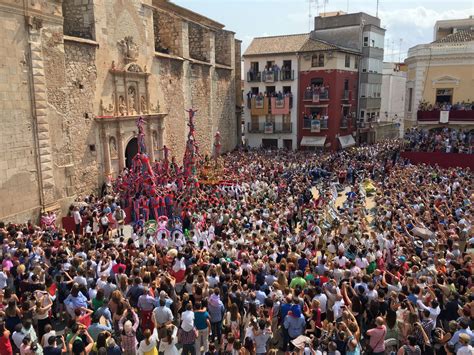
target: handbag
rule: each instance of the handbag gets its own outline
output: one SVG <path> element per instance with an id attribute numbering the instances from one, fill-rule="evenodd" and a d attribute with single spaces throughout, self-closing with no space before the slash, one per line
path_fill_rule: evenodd
<path id="1" fill-rule="evenodd" d="M 380 343 L 385 337 L 386 333 L 386 328 L 382 336 L 376 344 L 374 348 L 373 349 L 370 345 L 370 340 L 368 343 L 367 341 L 365 352 L 368 355 L 370 355 L 374 353 L 374 349 L 377 348 L 377 347 Z"/>

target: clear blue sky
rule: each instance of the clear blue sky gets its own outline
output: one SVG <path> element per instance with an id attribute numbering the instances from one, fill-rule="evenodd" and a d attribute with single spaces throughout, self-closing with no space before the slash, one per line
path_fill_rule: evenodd
<path id="1" fill-rule="evenodd" d="M 236 32 L 236 37 L 243 41 L 242 47 L 243 51 L 254 37 L 309 32 L 308 0 L 170 0 L 175 3 L 225 24 L 226 29 Z M 385 60 L 392 60 L 397 61 L 400 53 L 401 60 L 405 58 L 408 48 L 418 44 L 432 41 L 434 24 L 437 20 L 444 19 L 464 18 L 474 14 L 474 0 L 456 0 L 452 1 L 440 0 L 379 0 L 379 15 L 382 23 L 382 27 L 386 28 L 386 37 Z M 372 15 L 376 13 L 377 0 L 328 0 L 325 6 L 326 11 L 346 10 L 349 4 L 349 12 L 366 12 Z M 316 0 L 312 0 L 311 12 L 313 16 L 317 13 Z M 319 11 L 323 12 L 324 0 L 319 0 Z M 399 49 L 400 37 L 402 38 L 401 53 Z"/>

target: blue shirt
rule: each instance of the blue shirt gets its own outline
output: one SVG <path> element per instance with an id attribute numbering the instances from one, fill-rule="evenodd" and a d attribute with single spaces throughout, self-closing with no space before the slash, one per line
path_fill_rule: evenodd
<path id="1" fill-rule="evenodd" d="M 80 308 L 82 307 L 87 308 L 88 304 L 87 303 L 87 299 L 79 290 L 77 297 L 72 296 L 72 294 L 71 294 L 64 300 L 64 304 L 70 308 L 73 309 Z"/>
<path id="2" fill-rule="evenodd" d="M 291 307 L 291 304 L 287 303 L 285 303 L 281 305 L 281 315 L 282 319 L 286 319 L 285 318 L 287 315 Z"/>
<path id="3" fill-rule="evenodd" d="M 304 258 L 300 258 L 298 261 L 299 269 L 304 272 L 309 262 L 308 259 Z"/>
<path id="4" fill-rule="evenodd" d="M 194 312 L 195 319 L 194 320 L 195 327 L 199 330 L 202 330 L 208 327 L 207 324 L 206 320 L 209 318 L 209 313 L 206 311 L 202 312 Z"/>
<path id="5" fill-rule="evenodd" d="M 111 332 L 112 330 L 113 329 L 109 326 L 102 325 L 98 323 L 94 323 L 89 326 L 88 331 L 91 337 L 94 341 L 97 341 L 97 338 L 100 333 L 106 331 Z"/>
<path id="6" fill-rule="evenodd" d="M 459 341 L 459 336 L 464 333 L 469 335 L 471 340 L 471 346 L 473 343 L 474 337 L 474 333 L 471 331 L 469 327 L 465 329 L 461 329 L 457 331 L 456 331 L 451 339 L 448 343 L 453 346 L 455 346 L 455 351 L 457 352 L 462 345 Z"/>
<path id="7" fill-rule="evenodd" d="M 223 304 L 220 300 L 218 305 L 216 305 L 208 304 L 208 310 L 210 318 L 211 323 L 216 323 L 222 321 L 225 309 Z"/>
<path id="8" fill-rule="evenodd" d="M 304 333 L 305 327 L 305 320 L 303 314 L 301 314 L 301 316 L 297 318 L 291 315 L 287 315 L 285 318 L 284 323 L 284 327 L 288 330 L 288 334 L 292 339 L 296 338 Z"/>

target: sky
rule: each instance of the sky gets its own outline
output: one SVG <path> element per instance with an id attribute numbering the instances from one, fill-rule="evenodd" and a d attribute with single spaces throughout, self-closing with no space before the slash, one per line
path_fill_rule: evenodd
<path id="1" fill-rule="evenodd" d="M 236 33 L 236 37 L 242 40 L 242 51 L 243 53 L 254 37 L 301 33 L 309 32 L 310 26 L 309 15 L 309 1 L 311 1 L 311 9 L 312 19 L 318 12 L 324 12 L 324 0 L 170 0 L 175 3 L 224 24 L 225 28 Z M 381 20 L 381 26 L 386 29 L 385 40 L 385 61 L 394 61 L 403 60 L 406 56 L 408 49 L 416 45 L 433 41 L 433 27 L 436 20 L 466 18 L 470 15 L 474 15 L 474 0 L 379 0 L 378 14 Z M 353 12 L 364 12 L 376 16 L 377 0 L 326 0 L 325 8 L 326 12 L 339 10 Z"/>

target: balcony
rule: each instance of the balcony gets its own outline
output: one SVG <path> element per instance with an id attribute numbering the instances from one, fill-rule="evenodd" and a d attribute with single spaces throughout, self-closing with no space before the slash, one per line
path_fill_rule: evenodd
<path id="1" fill-rule="evenodd" d="M 327 88 L 315 88 L 317 89 L 305 90 L 304 95 L 303 97 L 304 101 L 308 101 L 317 102 L 322 101 L 329 100 L 329 89 Z"/>
<path id="2" fill-rule="evenodd" d="M 252 109 L 252 98 L 247 98 L 246 101 L 246 105 L 248 109 Z M 293 107 L 293 96 L 289 96 L 289 109 L 291 110 Z M 264 100 L 268 100 L 269 102 L 270 112 L 271 114 L 271 105 L 270 103 L 271 97 L 265 97 Z M 283 98 L 285 98 L 284 96 Z"/>
<path id="3" fill-rule="evenodd" d="M 320 119 L 320 129 L 323 130 L 328 129 L 328 119 Z M 312 119 L 303 119 L 303 129 L 311 129 L 311 123 Z"/>
<path id="4" fill-rule="evenodd" d="M 341 119 L 341 123 L 340 128 L 345 129 L 347 129 L 349 124 L 349 117 L 345 116 L 344 115 Z"/>
<path id="5" fill-rule="evenodd" d="M 261 72 L 252 71 L 248 71 L 250 72 L 247 72 L 247 82 L 261 82 Z"/>
<path id="6" fill-rule="evenodd" d="M 342 100 L 345 100 L 346 101 L 351 99 L 351 91 L 349 90 L 343 90 Z"/>
<path id="7" fill-rule="evenodd" d="M 365 97 L 361 97 L 360 99 L 359 108 L 362 109 L 380 109 L 381 105 L 381 98 L 369 97 L 370 98 Z"/>
<path id="8" fill-rule="evenodd" d="M 280 133 L 292 133 L 292 123 L 274 122 L 249 122 L 247 125 L 247 132 L 250 133 L 273 134 Z"/>
<path id="9" fill-rule="evenodd" d="M 262 74 L 262 81 L 266 83 L 272 83 L 278 80 L 278 76 L 276 71 L 263 71 Z"/>
<path id="10" fill-rule="evenodd" d="M 457 123 L 474 124 L 474 110 L 452 110 L 450 111 L 417 111 L 417 120 L 421 123 L 432 123 L 436 122 L 436 123 L 440 122 L 441 112 L 448 112 L 447 114 L 443 114 L 446 118 L 443 118 L 444 121 L 447 118 L 447 122 L 443 123 Z"/>
<path id="11" fill-rule="evenodd" d="M 374 47 L 364 46 L 362 49 L 362 54 L 364 58 L 367 57 L 380 60 L 382 61 L 383 59 L 384 52 L 383 48 Z"/>
<path id="12" fill-rule="evenodd" d="M 361 83 L 380 84 L 382 83 L 382 74 L 380 73 L 362 72 L 360 78 Z"/>
<path id="13" fill-rule="evenodd" d="M 293 81 L 294 79 L 294 70 L 289 69 L 285 69 L 280 71 L 280 81 Z"/>

